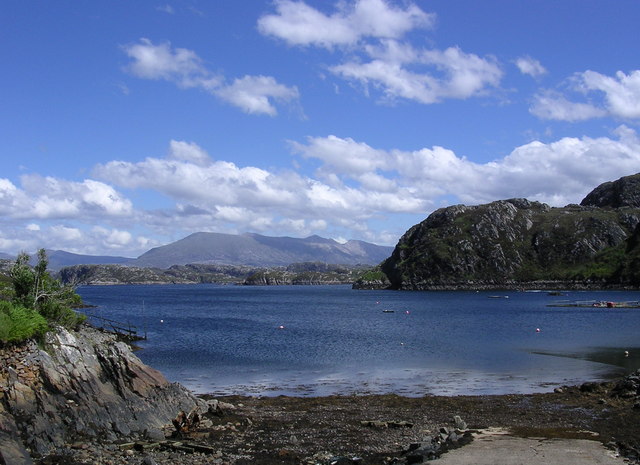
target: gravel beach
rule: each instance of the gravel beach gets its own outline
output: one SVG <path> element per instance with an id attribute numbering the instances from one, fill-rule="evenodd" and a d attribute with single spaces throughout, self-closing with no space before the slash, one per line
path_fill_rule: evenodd
<path id="1" fill-rule="evenodd" d="M 230 397 L 209 399 L 218 406 L 217 412 L 204 415 L 199 425 L 182 434 L 173 434 L 172 443 L 150 440 L 127 444 L 72 444 L 41 461 L 42 464 L 193 464 L 362 464 L 421 463 L 406 460 L 408 451 L 438 436 L 442 431 L 459 433 L 440 452 L 450 447 L 463 446 L 468 440 L 463 431 L 499 427 L 518 437 L 589 439 L 600 442 L 635 463 L 640 463 L 640 404 L 637 390 L 639 373 L 617 382 L 603 383 L 586 383 L 580 386 L 561 388 L 552 393 L 524 395 L 468 396 L 407 398 L 395 395 L 368 396 L 292 397 Z M 207 448 L 193 453 L 186 452 L 188 444 L 199 444 Z M 455 416 L 465 424 L 456 425 Z"/>

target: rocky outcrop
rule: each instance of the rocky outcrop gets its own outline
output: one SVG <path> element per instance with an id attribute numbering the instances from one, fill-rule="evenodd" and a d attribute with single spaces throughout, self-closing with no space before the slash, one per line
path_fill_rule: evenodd
<path id="1" fill-rule="evenodd" d="M 618 208 L 625 207 L 640 208 L 640 173 L 634 175 L 623 177 L 616 181 L 604 183 L 596 188 L 584 198 L 580 205 L 587 206 L 592 206 L 604 208 Z"/>
<path id="2" fill-rule="evenodd" d="M 125 438 L 142 438 L 163 439 L 162 427 L 169 424 L 180 410 L 189 411 L 197 405 L 206 410 L 206 405 L 183 387 L 168 382 L 161 373 L 143 364 L 132 352 L 129 346 L 116 340 L 115 336 L 101 332 L 89 327 L 83 327 L 75 333 L 62 329 L 49 333 L 42 349 L 32 340 L 16 346 L 0 347 L 0 385 L 2 392 L 0 407 L 0 454 L 5 463 L 29 463 L 29 456 L 42 456 L 65 444 L 95 440 L 107 442 Z"/>
<path id="3" fill-rule="evenodd" d="M 545 204 L 521 199 L 502 200 L 479 206 L 457 205 L 437 210 L 421 223 L 413 227 L 403 235 L 390 257 L 380 266 L 395 289 L 453 289 L 539 286 L 539 282 L 561 282 L 563 287 L 639 286 L 631 266 L 625 267 L 631 239 L 636 236 L 640 222 L 640 174 L 597 187 L 580 205 L 571 205 L 561 208 L 552 208 Z"/>
<path id="4" fill-rule="evenodd" d="M 106 285 L 129 284 L 160 284 L 183 283 L 193 283 L 198 281 L 192 281 L 173 275 L 168 275 L 165 271 L 151 268 L 132 267 L 121 265 L 75 265 L 63 268 L 57 273 L 62 283 L 76 285 Z"/>

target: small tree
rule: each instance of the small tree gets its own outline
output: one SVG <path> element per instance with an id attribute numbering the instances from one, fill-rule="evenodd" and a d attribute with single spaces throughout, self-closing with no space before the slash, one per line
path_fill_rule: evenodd
<path id="1" fill-rule="evenodd" d="M 70 307 L 81 303 L 81 299 L 70 286 L 64 286 L 57 280 L 51 277 L 47 270 L 48 262 L 45 249 L 39 249 L 38 254 L 38 262 L 33 268 L 29 264 L 30 256 L 24 252 L 19 254 L 11 271 L 14 289 L 14 304 L 35 310 L 50 322 L 68 327 L 73 327 L 86 318 L 75 313 Z"/>

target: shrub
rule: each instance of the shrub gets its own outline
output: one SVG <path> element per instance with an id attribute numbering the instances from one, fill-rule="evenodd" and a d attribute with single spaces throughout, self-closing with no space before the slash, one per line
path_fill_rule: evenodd
<path id="1" fill-rule="evenodd" d="M 85 320 L 87 316 L 76 313 L 71 307 L 77 306 L 82 302 L 71 286 L 64 286 L 47 272 L 48 259 L 43 248 L 38 253 L 38 262 L 33 268 L 29 264 L 29 255 L 25 253 L 19 254 L 11 270 L 11 279 L 13 286 L 13 302 L 4 302 L 0 316 L 0 340 L 5 342 L 25 339 L 42 334 L 47 331 L 50 325 L 62 326 L 71 329 L 76 327 Z"/>
<path id="2" fill-rule="evenodd" d="M 0 301 L 0 341 L 5 343 L 10 342 L 18 342 L 26 339 L 43 335 L 48 329 L 48 325 L 46 319 L 36 311 L 20 305 L 15 305 L 6 301 Z"/>

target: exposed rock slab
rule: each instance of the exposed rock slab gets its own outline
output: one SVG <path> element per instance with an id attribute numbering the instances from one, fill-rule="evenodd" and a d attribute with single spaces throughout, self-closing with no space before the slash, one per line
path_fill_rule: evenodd
<path id="1" fill-rule="evenodd" d="M 524 438 L 512 436 L 506 431 L 498 429 L 489 429 L 475 435 L 474 442 L 464 447 L 450 451 L 433 461 L 433 465 L 509 465 L 517 463 L 523 465 L 581 465 L 585 464 L 600 465 L 621 465 L 627 463 L 624 459 L 604 447 L 600 442 L 583 439 L 566 439 Z"/>
<path id="2" fill-rule="evenodd" d="M 14 456 L 28 451 L 33 456 L 45 455 L 61 445 L 86 440 L 114 441 L 119 438 L 157 437 L 162 434 L 160 429 L 171 421 L 181 409 L 187 411 L 200 404 L 205 411 L 207 406 L 182 386 L 168 382 L 160 372 L 143 364 L 132 352 L 129 346 L 116 340 L 114 336 L 85 326 L 75 333 L 62 329 L 48 334 L 43 350 L 31 341 L 18 347 L 2 348 L 1 355 L 4 362 L 0 368 L 0 386 L 3 390 L 0 405 L 0 441 L 11 446 Z"/>

